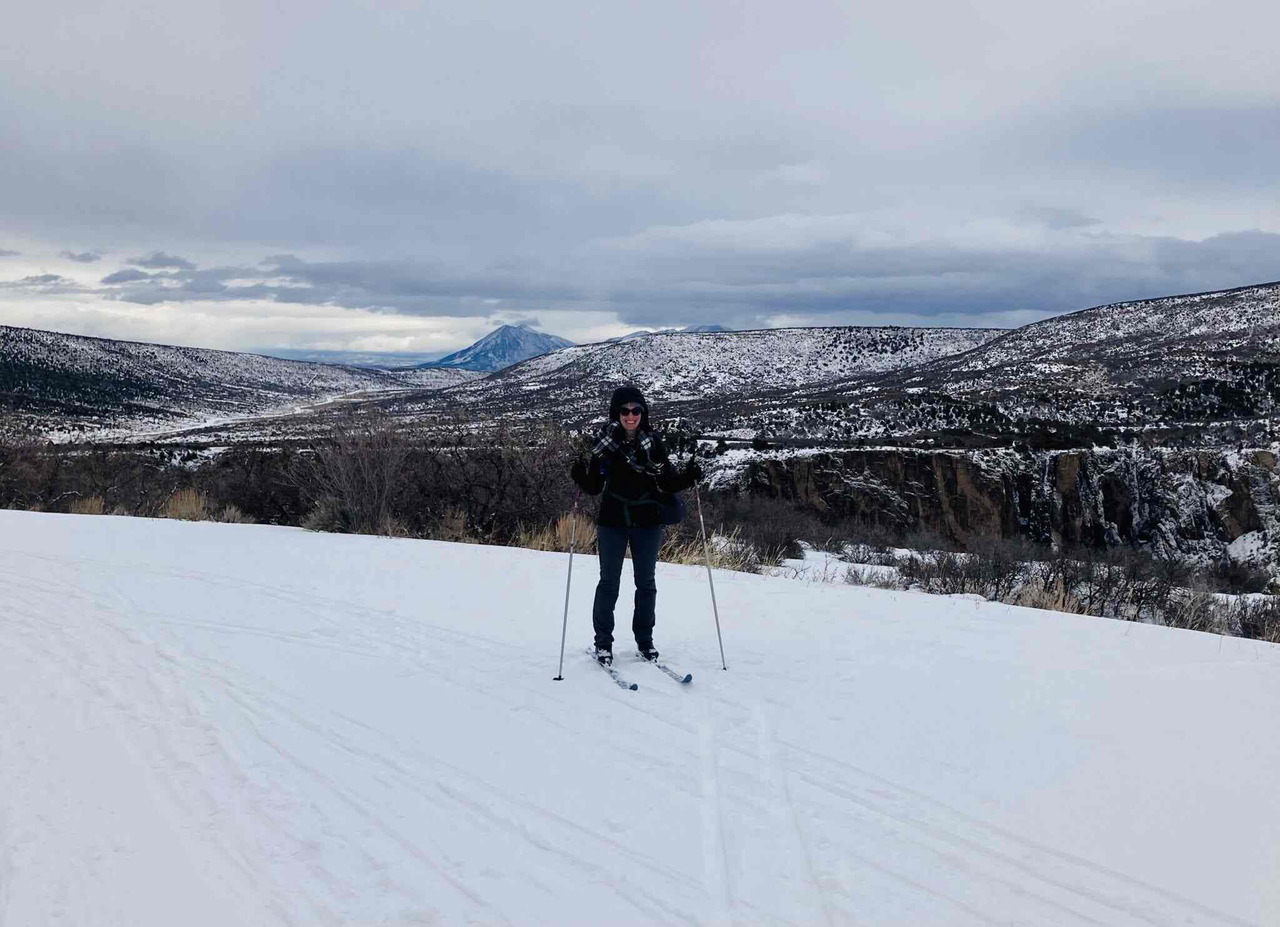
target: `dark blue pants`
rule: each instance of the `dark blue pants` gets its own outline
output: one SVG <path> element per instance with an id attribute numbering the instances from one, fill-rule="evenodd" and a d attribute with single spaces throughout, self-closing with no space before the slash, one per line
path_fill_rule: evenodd
<path id="1" fill-rule="evenodd" d="M 655 574 L 657 558 L 662 539 L 662 528 L 621 528 L 598 526 L 597 531 L 600 566 L 600 579 L 595 592 L 593 612 L 593 626 L 597 646 L 611 648 L 613 640 L 614 610 L 620 589 L 620 581 L 626 547 L 630 543 L 636 592 L 632 628 L 638 645 L 649 646 L 652 642 L 657 592 Z"/>

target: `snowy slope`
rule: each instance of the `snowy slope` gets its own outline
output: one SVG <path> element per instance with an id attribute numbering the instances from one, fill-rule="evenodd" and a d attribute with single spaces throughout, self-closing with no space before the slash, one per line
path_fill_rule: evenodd
<path id="1" fill-rule="evenodd" d="M 1280 649 L 1254 642 L 957 600 L 727 573 L 715 576 L 730 671 L 720 671 L 704 570 L 661 565 L 658 644 L 695 682 L 683 689 L 647 665 L 621 665 L 641 689 L 621 692 L 578 651 L 588 638 L 594 563 L 576 560 L 565 681 L 554 682 L 567 556 L 452 544 L 310 534 L 296 529 L 0 512 L 0 784 L 0 924 L 187 925 L 361 924 L 1266 925 L 1280 924 L 1280 727 Z"/>
<path id="2" fill-rule="evenodd" d="M 476 376 L 465 371 L 412 369 L 393 372 L 282 359 L 253 354 L 103 339 L 0 325 L 0 409 L 11 408 L 53 431 L 100 437 L 110 437 L 274 414 L 360 392 L 444 388 Z"/>

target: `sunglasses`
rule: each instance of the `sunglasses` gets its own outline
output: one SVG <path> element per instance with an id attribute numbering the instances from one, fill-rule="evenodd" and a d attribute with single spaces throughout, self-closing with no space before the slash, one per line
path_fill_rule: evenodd
<path id="1" fill-rule="evenodd" d="M 639 416 L 642 412 L 642 408 L 637 406 L 626 406 L 619 409 L 620 415 L 627 416 Z"/>

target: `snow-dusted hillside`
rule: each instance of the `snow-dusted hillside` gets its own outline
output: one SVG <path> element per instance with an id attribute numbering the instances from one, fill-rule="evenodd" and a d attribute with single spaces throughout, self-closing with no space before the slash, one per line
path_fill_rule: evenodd
<path id="1" fill-rule="evenodd" d="M 627 341 L 647 337 L 654 334 L 689 333 L 725 332 L 732 330 L 718 324 L 700 324 L 687 326 L 682 329 L 675 329 L 671 328 L 658 330 L 637 330 L 624 335 L 606 339 L 606 341 L 613 342 Z"/>
<path id="2" fill-rule="evenodd" d="M 854 376 L 897 370 L 972 349 L 1004 333 L 1000 330 L 835 327 L 728 332 L 656 334 L 632 340 L 577 346 L 532 359 L 487 378 L 449 390 L 438 401 L 461 402 L 481 408 L 508 404 L 514 399 L 534 402 L 562 417 L 588 416 L 601 410 L 601 403 L 618 384 L 637 383 L 652 401 L 665 404 L 708 401 L 723 404 L 738 397 Z"/>
<path id="3" fill-rule="evenodd" d="M 83 337 L 0 325 L 0 403 L 21 415 L 29 415 L 55 435 L 124 435 L 283 412 L 360 392 L 443 388 L 476 376 L 466 371 L 430 370 L 381 371 L 280 359 L 258 355 Z"/>
<path id="4" fill-rule="evenodd" d="M 777 396 L 747 412 L 732 410 L 718 416 L 715 426 L 819 438 L 913 434 L 949 429 L 1010 436 L 1016 434 L 1016 423 L 1036 419 L 1060 425 L 1119 428 L 1134 431 L 1157 427 L 1206 431 L 1218 424 L 1273 418 L 1280 407 L 1280 283 L 1224 291 L 1108 305 L 1049 319 L 1009 332 L 975 349 L 873 379 L 858 375 Z M 1255 435 L 1246 424 L 1204 442 L 1271 439 L 1272 430 L 1265 426 Z"/>
<path id="5" fill-rule="evenodd" d="M 575 344 L 567 339 L 537 331 L 527 325 L 503 325 L 466 348 L 423 366 L 428 367 L 453 368 L 485 372 L 497 371 L 523 360 L 556 351 Z"/>
<path id="6" fill-rule="evenodd" d="M 579 651 L 588 638 L 594 563 L 576 561 L 564 682 L 555 682 L 567 556 L 491 547 L 312 534 L 293 529 L 0 512 L 0 784 L 0 925 L 432 924 L 1055 925 L 1262 927 L 1280 923 L 1280 794 L 1273 783 L 1280 764 L 1280 648 L 1249 641 L 988 604 L 731 573 L 715 574 L 729 671 L 721 671 L 704 569 L 660 565 L 657 641 L 671 662 L 695 677 L 682 688 L 651 667 L 619 660 L 639 691 L 621 691 Z"/>

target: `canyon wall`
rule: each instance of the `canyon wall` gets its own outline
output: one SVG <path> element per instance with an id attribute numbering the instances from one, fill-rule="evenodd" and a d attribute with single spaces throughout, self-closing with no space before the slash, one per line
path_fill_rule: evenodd
<path id="1" fill-rule="evenodd" d="M 1097 545 L 1133 544 L 1160 553 L 1176 553 L 1217 560 L 1225 558 L 1267 566 L 1280 576 L 1280 448 L 1232 450 L 1097 449 L 1047 452 L 874 449 L 787 456 L 761 452 L 738 462 L 731 468 L 738 489 L 799 501 L 856 524 L 909 532 L 935 532 L 964 544 L 979 538 L 1028 538 L 1042 542 Z"/>

